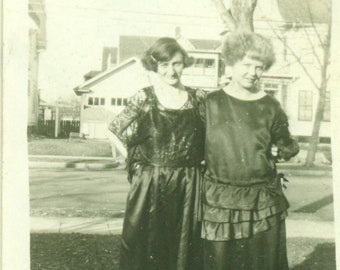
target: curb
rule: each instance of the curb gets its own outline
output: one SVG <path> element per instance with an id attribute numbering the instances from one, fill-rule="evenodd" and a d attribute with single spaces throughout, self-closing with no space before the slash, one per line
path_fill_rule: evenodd
<path id="1" fill-rule="evenodd" d="M 95 234 L 102 234 L 106 235 L 113 234 L 121 234 L 123 223 L 123 218 L 107 219 L 109 218 L 69 218 L 47 217 L 30 217 L 30 233 L 72 233 Z M 287 238 L 304 237 L 309 238 L 334 239 L 334 222 L 328 221 L 321 221 L 299 220 L 294 219 L 294 220 L 287 218 L 286 223 Z"/>
<path id="2" fill-rule="evenodd" d="M 29 161 L 29 168 L 63 168 L 86 169 L 97 170 L 112 169 L 123 169 L 125 166 L 125 164 L 118 161 L 114 162 L 110 159 L 106 159 L 103 163 L 104 159 L 92 160 L 88 159 L 88 160 L 75 161 L 61 162 L 37 161 Z M 282 166 L 278 167 L 278 171 L 285 174 L 287 176 L 333 176 L 332 171 L 328 169 L 313 170 L 313 169 L 310 170 L 306 169 L 302 170 L 298 168 L 285 168 Z"/>
<path id="3" fill-rule="evenodd" d="M 82 170 L 95 170 L 116 169 L 121 169 L 125 166 L 119 162 L 112 162 L 103 163 L 83 161 L 58 162 L 51 162 L 45 161 L 47 162 L 39 161 L 29 161 L 29 168 L 70 168 Z"/>

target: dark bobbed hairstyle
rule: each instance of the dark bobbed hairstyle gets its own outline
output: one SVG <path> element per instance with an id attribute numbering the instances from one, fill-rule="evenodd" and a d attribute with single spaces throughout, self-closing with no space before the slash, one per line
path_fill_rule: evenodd
<path id="1" fill-rule="evenodd" d="M 145 69 L 157 72 L 157 66 L 158 62 L 163 62 L 170 61 L 177 52 L 180 52 L 183 56 L 183 61 L 185 69 L 193 64 L 193 58 L 188 55 L 187 53 L 179 44 L 174 38 L 164 37 L 159 39 L 148 49 L 144 53 L 141 59 L 143 65 Z"/>
<path id="2" fill-rule="evenodd" d="M 272 44 L 270 40 L 258 34 L 250 32 L 239 32 L 235 33 L 232 33 L 227 36 L 224 42 L 222 52 L 226 65 L 232 66 L 239 61 L 240 61 L 246 56 L 252 59 L 260 61 L 264 63 L 265 70 L 269 69 L 275 61 L 275 55 L 274 50 Z"/>

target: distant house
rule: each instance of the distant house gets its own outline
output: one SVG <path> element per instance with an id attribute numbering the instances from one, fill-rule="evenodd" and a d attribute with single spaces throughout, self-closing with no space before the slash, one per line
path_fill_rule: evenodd
<path id="1" fill-rule="evenodd" d="M 107 126 L 114 116 L 122 110 L 127 103 L 127 99 L 143 87 L 150 85 L 144 69 L 139 59 L 144 51 L 155 42 L 158 37 L 131 36 L 121 36 L 117 52 L 118 64 L 101 72 L 92 71 L 86 74 L 86 78 L 85 82 L 73 89 L 77 95 L 81 96 L 81 105 L 80 132 L 89 138 L 106 138 L 107 130 Z M 188 51 L 189 55 L 196 59 L 193 66 L 184 70 L 182 78 L 183 83 L 189 86 L 205 88 L 206 89 L 216 89 L 219 83 L 220 57 L 220 53 L 211 49 L 219 45 L 219 41 L 189 40 L 182 38 L 178 38 L 179 43 Z M 206 46 L 210 49 L 205 50 Z M 88 75 L 94 75 L 93 77 Z"/>
<path id="2" fill-rule="evenodd" d="M 294 136 L 299 137 L 302 141 L 311 136 L 318 95 L 317 91 L 310 80 L 287 47 L 292 47 L 311 74 L 319 84 L 320 72 L 316 64 L 317 60 L 313 52 L 320 54 L 321 47 L 310 45 L 309 40 L 314 41 L 319 38 L 310 24 L 310 17 L 306 16 L 309 7 L 312 13 L 316 27 L 322 37 L 325 30 L 325 23 L 327 19 L 326 4 L 319 8 L 316 1 L 308 1 L 312 6 L 306 6 L 306 1 L 300 0 L 270 0 L 272 14 L 280 17 L 275 20 L 274 29 L 280 35 L 282 40 L 279 40 L 275 34 L 267 29 L 263 31 L 264 36 L 271 36 L 276 51 L 277 61 L 269 71 L 263 74 L 260 84 L 263 90 L 277 98 L 288 115 L 291 131 Z M 133 36 L 120 36 L 117 51 L 117 66 L 96 75 L 76 88 L 75 92 L 82 97 L 82 107 L 81 130 L 90 137 L 105 137 L 104 131 L 109 120 L 114 114 L 122 110 L 127 99 L 143 85 L 147 84 L 138 58 L 142 56 L 143 52 L 156 41 L 159 37 Z M 221 60 L 220 47 L 220 41 L 210 40 L 186 39 L 177 29 L 176 38 L 183 48 L 195 59 L 195 63 L 190 67 L 184 70 L 182 78 L 183 83 L 190 86 L 211 90 L 217 89 L 220 85 L 222 79 L 228 77 Z M 330 142 L 330 98 L 326 102 L 324 117 L 320 130 L 320 142 Z M 326 3 L 331 0 L 321 0 Z"/>
<path id="3" fill-rule="evenodd" d="M 145 71 L 138 58 L 131 58 L 114 67 L 100 73 L 96 76 L 73 89 L 78 96 L 81 96 L 80 128 L 80 132 L 89 138 L 107 138 L 107 126 L 114 116 L 122 110 L 127 103 L 127 99 L 135 93 L 142 87 L 150 85 L 146 76 Z"/>
<path id="4" fill-rule="evenodd" d="M 320 46 L 317 46 L 319 38 L 324 38 L 326 29 L 326 23 L 330 15 L 330 0 L 315 1 L 295 0 L 276 0 L 278 13 L 281 17 L 275 25 L 276 31 L 281 35 L 282 41 L 278 40 L 275 34 L 271 35 L 276 50 L 277 60 L 275 64 L 269 72 L 263 76 L 262 83 L 262 87 L 278 99 L 287 113 L 289 118 L 290 127 L 292 134 L 304 140 L 311 136 L 318 98 L 318 94 L 317 90 L 301 67 L 292 53 L 287 47 L 291 47 L 298 56 L 315 81 L 320 84 L 320 69 L 318 65 L 318 60 L 315 53 L 319 56 L 322 62 L 322 50 Z M 320 142 L 329 142 L 330 138 L 330 99 L 328 93 L 322 122 L 320 130 Z M 311 18 L 314 25 L 311 24 Z"/>
<path id="5" fill-rule="evenodd" d="M 37 126 L 38 120 L 39 108 L 38 110 L 39 102 L 38 72 L 39 60 L 39 54 L 42 50 L 46 49 L 46 17 L 44 4 L 44 0 L 30 0 L 29 3 L 29 45 L 28 78 L 28 89 L 27 93 L 28 99 L 28 131 L 31 132 Z"/>

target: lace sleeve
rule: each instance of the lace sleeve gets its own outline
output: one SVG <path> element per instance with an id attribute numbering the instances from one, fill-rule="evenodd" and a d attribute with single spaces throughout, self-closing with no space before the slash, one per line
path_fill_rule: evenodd
<path id="1" fill-rule="evenodd" d="M 142 107 L 145 101 L 146 97 L 144 90 L 139 90 L 134 96 L 130 98 L 126 106 L 121 113 L 117 115 L 108 127 L 111 132 L 116 135 L 121 142 L 126 146 L 133 144 L 134 139 L 137 134 L 137 119 L 140 115 L 142 111 Z"/>
<path id="2" fill-rule="evenodd" d="M 201 89 L 197 89 L 199 90 L 196 90 L 196 99 L 198 107 L 198 111 L 202 122 L 205 124 L 206 120 L 206 108 L 205 104 L 206 98 L 209 92 Z"/>

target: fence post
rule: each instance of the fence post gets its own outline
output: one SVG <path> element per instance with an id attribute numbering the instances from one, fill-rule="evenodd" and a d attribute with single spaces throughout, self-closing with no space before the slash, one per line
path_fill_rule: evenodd
<path id="1" fill-rule="evenodd" d="M 55 121 L 55 127 L 54 134 L 54 138 L 57 138 L 58 136 L 59 119 L 59 108 L 60 107 L 56 106 Z"/>

